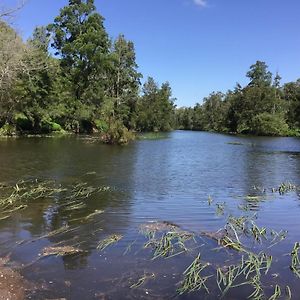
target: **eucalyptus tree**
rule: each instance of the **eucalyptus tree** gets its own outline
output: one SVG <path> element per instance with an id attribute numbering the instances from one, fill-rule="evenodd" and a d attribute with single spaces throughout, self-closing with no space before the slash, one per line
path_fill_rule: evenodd
<path id="1" fill-rule="evenodd" d="M 114 102 L 114 109 L 115 117 L 121 120 L 127 128 L 132 128 L 135 126 L 134 121 L 136 110 L 136 103 L 138 98 L 140 83 L 140 79 L 142 78 L 142 74 L 138 72 L 138 66 L 136 62 L 136 57 L 134 43 L 125 39 L 124 35 L 119 35 L 113 44 L 111 57 L 112 59 L 112 66 L 109 78 L 110 80 L 108 89 Z"/>
<path id="2" fill-rule="evenodd" d="M 70 93 L 70 115 L 76 115 L 76 118 L 90 120 L 99 109 L 106 95 L 105 87 L 109 76 L 110 58 L 109 47 L 110 49 L 110 41 L 103 24 L 104 18 L 97 12 L 93 0 L 69 0 L 69 4 L 61 9 L 59 16 L 57 16 L 52 24 L 47 27 L 51 34 L 52 40 L 51 46 L 55 49 L 55 54 L 59 57 L 63 75 L 65 78 L 66 87 Z"/>

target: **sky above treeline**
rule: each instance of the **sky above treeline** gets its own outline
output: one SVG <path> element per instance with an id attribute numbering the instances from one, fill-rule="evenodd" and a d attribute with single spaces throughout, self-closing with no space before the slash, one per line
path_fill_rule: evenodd
<path id="1" fill-rule="evenodd" d="M 277 70 L 282 78 L 282 83 L 297 80 L 300 76 L 300 0 L 294 0 L 147 0 L 95 0 L 99 13 L 105 17 L 105 26 L 109 34 L 114 39 L 120 32 L 135 43 L 139 69 L 144 75 L 144 80 L 148 76 L 153 76 L 159 83 L 169 81 L 173 89 L 173 93 L 177 100 L 176 105 L 181 106 L 191 106 L 200 101 L 212 91 L 220 91 L 225 92 L 229 89 L 233 89 L 236 83 L 247 84 L 247 79 L 245 75 L 250 65 L 259 60 L 265 61 L 274 74 Z M 51 22 L 58 13 L 60 8 L 67 4 L 69 0 L 27 0 L 26 6 L 19 12 L 14 21 L 14 25 L 25 39 L 29 37 L 35 26 L 45 25 Z M 0 0 L 10 7 L 17 0 Z"/>

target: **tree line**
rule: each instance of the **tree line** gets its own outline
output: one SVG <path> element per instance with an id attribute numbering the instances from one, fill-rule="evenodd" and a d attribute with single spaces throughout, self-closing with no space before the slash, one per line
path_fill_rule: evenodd
<path id="1" fill-rule="evenodd" d="M 265 62 L 259 61 L 252 65 L 246 75 L 250 82 L 244 87 L 238 84 L 226 93 L 214 92 L 204 99 L 202 104 L 197 103 L 194 107 L 176 108 L 169 82 L 159 85 L 151 76 L 141 85 L 142 75 L 138 69 L 134 44 L 121 34 L 114 40 L 110 38 L 104 26 L 104 19 L 97 11 L 93 0 L 69 0 L 69 4 L 62 8 L 51 24 L 35 28 L 31 37 L 25 42 L 9 24 L 7 17 L 14 9 L 0 12 L 0 135 L 11 135 L 29 133 L 73 132 L 78 133 L 100 132 L 103 140 L 108 143 L 125 143 L 134 137 L 133 132 L 156 131 L 168 131 L 174 129 L 199 130 L 231 133 L 281 136 L 288 135 L 300 135 L 300 80 L 281 85 L 279 73 L 273 76 Z"/>
<path id="2" fill-rule="evenodd" d="M 25 42 L 9 24 L 4 18 L 0 18 L 0 134 L 9 135 L 25 133 L 42 133 L 72 131 L 77 133 L 101 131 L 103 140 L 109 143 L 124 143 L 131 139 L 133 131 L 160 131 L 171 130 L 174 126 L 175 107 L 170 84 L 166 82 L 160 85 L 150 76 L 141 87 L 142 74 L 138 70 L 134 42 L 127 40 L 121 33 L 114 41 L 110 38 L 104 26 L 104 19 L 97 11 L 93 0 L 69 0 L 68 5 L 62 8 L 59 14 L 50 25 L 35 28 L 31 38 Z"/>
<path id="3" fill-rule="evenodd" d="M 211 131 L 229 133 L 248 134 L 278 136 L 300 136 L 300 80 L 282 85 L 280 83 L 281 78 L 277 72 L 274 77 L 264 61 L 258 61 L 252 65 L 246 75 L 249 79 L 249 83 L 243 87 L 238 83 L 234 90 L 230 90 L 226 93 L 214 92 L 204 99 L 202 104 L 197 104 L 192 108 L 180 108 L 176 110 L 176 123 L 178 129 Z"/>

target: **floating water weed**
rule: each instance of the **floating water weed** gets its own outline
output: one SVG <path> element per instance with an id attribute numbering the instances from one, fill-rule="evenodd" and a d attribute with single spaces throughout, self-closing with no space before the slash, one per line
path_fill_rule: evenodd
<path id="1" fill-rule="evenodd" d="M 253 222 L 252 221 L 252 226 L 250 230 L 250 231 L 253 236 L 256 242 L 261 243 L 263 238 L 266 239 L 267 239 L 266 234 L 267 236 L 267 229 L 264 227 L 260 228 Z"/>
<path id="2" fill-rule="evenodd" d="M 71 246 L 64 246 L 62 247 L 48 247 L 44 248 L 42 254 L 40 254 L 44 257 L 49 256 L 68 256 L 81 253 L 83 252 L 82 250 L 75 248 Z"/>
<path id="3" fill-rule="evenodd" d="M 285 291 L 286 296 L 286 300 L 288 300 L 292 299 L 292 294 L 291 290 L 289 286 L 286 286 Z"/>
<path id="4" fill-rule="evenodd" d="M 294 245 L 293 249 L 291 253 L 292 263 L 290 267 L 291 269 L 298 278 L 300 278 L 300 262 L 299 257 L 300 243 L 298 242 L 297 241 Z"/>
<path id="5" fill-rule="evenodd" d="M 278 192 L 279 192 L 280 195 L 282 195 L 289 192 L 297 190 L 297 186 L 289 182 L 284 182 L 280 184 L 278 188 L 272 188 L 271 190 L 273 193 Z"/>
<path id="6" fill-rule="evenodd" d="M 65 191 L 61 186 L 55 186 L 54 181 L 47 181 L 41 182 L 37 180 L 29 180 L 27 181 L 20 181 L 14 185 L 5 187 L 4 197 L 0 198 L 0 208 L 1 210 L 0 219 L 6 219 L 10 217 L 14 212 L 18 211 L 27 207 L 27 200 L 34 200 L 42 198 L 53 197 L 54 195 Z"/>
<path id="7" fill-rule="evenodd" d="M 154 279 L 155 278 L 155 274 L 153 273 L 149 274 L 144 274 L 141 278 L 140 277 L 136 283 L 130 286 L 131 289 L 140 287 L 142 285 L 148 280 L 150 279 Z"/>
<path id="8" fill-rule="evenodd" d="M 182 253 L 188 251 L 187 246 L 186 248 L 185 243 L 186 241 L 194 238 L 193 234 L 185 232 L 181 231 L 183 232 L 170 232 L 164 233 L 161 237 L 156 239 L 154 238 L 150 238 L 147 243 L 145 243 L 144 248 L 153 247 L 154 249 L 153 259 L 155 259 L 159 257 L 169 257 L 181 254 Z"/>
<path id="9" fill-rule="evenodd" d="M 212 197 L 209 195 L 208 200 L 208 204 L 211 205 L 213 201 Z"/>
<path id="10" fill-rule="evenodd" d="M 238 284 L 234 284 L 240 276 L 243 275 L 244 270 L 243 269 L 241 265 L 231 265 L 233 266 L 229 266 L 228 270 L 225 271 L 220 268 L 217 269 L 217 283 L 219 288 L 222 293 L 222 297 L 224 297 L 226 293 L 227 293 L 229 289 L 239 287 L 246 284 L 249 284 L 249 281 L 243 282 Z"/>
<path id="11" fill-rule="evenodd" d="M 216 206 L 217 207 L 216 210 L 216 214 L 219 216 L 223 215 L 225 210 L 225 202 L 221 203 L 217 203 Z"/>
<path id="12" fill-rule="evenodd" d="M 246 258 L 243 256 L 240 264 L 230 266 L 226 271 L 221 268 L 217 268 L 217 283 L 219 288 L 222 293 L 222 298 L 230 289 L 235 288 L 245 285 L 251 285 L 254 290 L 249 298 L 258 300 L 263 298 L 263 289 L 261 283 L 261 274 L 262 270 L 266 275 L 269 270 L 271 266 L 272 262 L 272 256 L 268 256 L 264 253 L 260 253 L 259 255 L 249 252 Z M 241 279 L 244 278 L 244 281 Z"/>
<path id="13" fill-rule="evenodd" d="M 274 246 L 285 239 L 287 235 L 288 231 L 284 230 L 280 230 L 279 232 L 274 231 L 276 230 L 271 230 L 271 235 L 273 238 L 271 242 L 271 245 L 267 248 L 270 248 Z"/>
<path id="14" fill-rule="evenodd" d="M 233 230 L 239 232 L 245 233 L 245 232 L 247 229 L 247 225 L 248 217 L 244 216 L 238 217 L 229 216 L 228 221 L 228 226 Z"/>
<path id="15" fill-rule="evenodd" d="M 235 240 L 227 235 L 226 234 L 218 243 L 227 248 L 233 249 L 239 252 L 247 252 L 243 246 L 240 242 Z"/>
<path id="16" fill-rule="evenodd" d="M 274 289 L 274 293 L 273 294 L 268 300 L 275 300 L 280 298 L 282 293 L 281 290 L 280 286 L 278 285 L 276 285 Z"/>
<path id="17" fill-rule="evenodd" d="M 272 264 L 273 258 L 272 256 L 268 256 L 267 254 L 263 253 L 256 254 L 249 252 L 247 259 L 242 258 L 243 273 L 244 273 L 246 279 L 255 272 L 256 274 L 260 276 L 261 272 L 263 271 L 265 275 L 267 274 Z"/>
<path id="18" fill-rule="evenodd" d="M 251 295 L 248 296 L 248 299 L 258 300 L 262 300 L 266 298 L 265 297 L 261 282 L 261 277 L 258 275 L 256 275 L 252 277 L 252 278 L 249 282 L 249 283 L 253 288 L 254 290 Z"/>
<path id="19" fill-rule="evenodd" d="M 98 215 L 103 213 L 105 211 L 101 210 L 95 210 L 94 212 L 86 216 L 84 219 L 87 220 L 91 219 Z"/>
<path id="20" fill-rule="evenodd" d="M 189 292 L 197 291 L 203 289 L 209 294 L 209 290 L 206 284 L 206 282 L 211 276 L 202 276 L 201 272 L 206 269 L 209 265 L 209 263 L 202 264 L 201 259 L 201 255 L 199 254 L 188 268 L 184 271 L 183 276 L 184 274 L 184 279 L 182 283 L 182 285 L 178 290 L 179 295 Z"/>
<path id="21" fill-rule="evenodd" d="M 109 246 L 116 243 L 122 239 L 124 237 L 121 235 L 114 234 L 99 242 L 97 248 L 98 250 L 102 251 Z"/>

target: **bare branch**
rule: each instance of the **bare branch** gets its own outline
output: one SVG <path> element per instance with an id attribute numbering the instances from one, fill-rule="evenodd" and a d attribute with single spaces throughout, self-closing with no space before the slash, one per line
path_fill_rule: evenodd
<path id="1" fill-rule="evenodd" d="M 0 10 L 0 19 L 12 17 L 16 12 L 23 8 L 26 3 L 27 0 L 19 0 L 17 4 L 14 8 L 6 8 L 2 7 Z"/>

